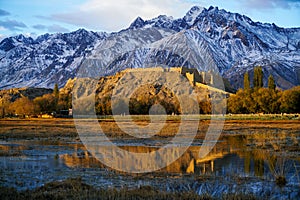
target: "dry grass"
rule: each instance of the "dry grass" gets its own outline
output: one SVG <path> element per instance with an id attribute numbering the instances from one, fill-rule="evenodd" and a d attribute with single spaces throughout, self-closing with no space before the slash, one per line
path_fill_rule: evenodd
<path id="1" fill-rule="evenodd" d="M 64 138 L 79 139 L 78 134 L 72 119 L 2 119 L 0 122 L 0 139 L 45 139 L 56 140 L 60 138 Z M 244 135 L 255 133 L 259 130 L 263 130 L 267 129 L 272 130 L 287 130 L 290 132 L 299 133 L 300 128 L 299 124 L 299 120 L 226 120 L 223 129 L 223 135 L 242 134 L 246 134 Z M 169 116 L 163 128 L 155 135 L 158 139 L 172 137 L 178 133 L 178 129 L 181 121 L 179 116 Z M 107 136 L 112 138 L 117 137 L 131 137 L 122 131 L 117 125 L 113 119 L 105 119 L 99 119 L 99 123 L 104 132 Z M 199 124 L 196 139 L 203 139 L 210 125 L 210 119 L 206 117 L 196 116 L 192 116 L 191 120 L 199 119 Z M 148 124 L 149 120 L 148 116 L 134 116 L 134 122 L 137 125 L 144 126 Z M 129 122 L 125 120 L 124 123 Z"/>
<path id="2" fill-rule="evenodd" d="M 126 188 L 118 190 L 116 189 L 97 189 L 93 187 L 82 182 L 81 178 L 76 178 L 74 179 L 68 179 L 64 181 L 58 182 L 53 182 L 49 183 L 44 186 L 31 191 L 23 191 L 19 192 L 12 188 L 8 188 L 0 187 L 0 199 L 5 200 L 15 200 L 20 199 L 24 200 L 28 199 L 33 200 L 56 199 L 92 199 L 105 199 L 109 200 L 116 199 L 124 200 L 131 199 L 147 199 L 151 200 L 158 199 L 172 199 L 176 200 L 182 199 L 209 200 L 213 198 L 208 195 L 198 195 L 193 192 L 183 192 L 178 193 L 166 192 L 160 191 L 155 189 L 150 186 L 143 186 L 139 188 L 135 189 L 126 189 Z M 252 195 L 226 194 L 221 198 L 225 200 L 228 199 L 255 199 Z"/>
<path id="3" fill-rule="evenodd" d="M 11 139 L 15 138 L 22 139 L 39 139 L 43 138 L 50 139 L 56 139 L 65 137 L 66 138 L 74 138 L 78 135 L 76 130 L 72 119 L 51 119 L 47 120 L 37 119 L 9 119 L 7 120 L 0 120 L 0 139 Z"/>

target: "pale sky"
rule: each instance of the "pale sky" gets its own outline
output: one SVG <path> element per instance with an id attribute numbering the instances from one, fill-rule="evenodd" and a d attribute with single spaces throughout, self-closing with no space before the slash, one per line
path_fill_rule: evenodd
<path id="1" fill-rule="evenodd" d="M 45 33 L 68 32 L 83 28 L 88 30 L 112 32 L 127 28 L 138 15 L 144 19 L 150 19 L 162 14 L 179 18 L 183 17 L 190 8 L 195 5 L 204 7 L 217 6 L 221 9 L 246 15 L 254 21 L 259 21 L 265 23 L 274 23 L 281 27 L 300 27 L 300 0 L 212 0 L 208 1 L 194 0 L 62 0 L 50 0 L 46 1 L 36 0 L 0 0 L 0 40 L 5 37 L 20 34 L 34 37 Z"/>

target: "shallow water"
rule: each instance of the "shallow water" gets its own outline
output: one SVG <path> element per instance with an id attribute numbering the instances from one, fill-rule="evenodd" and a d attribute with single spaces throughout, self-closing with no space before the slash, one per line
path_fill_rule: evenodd
<path id="1" fill-rule="evenodd" d="M 96 187 L 107 188 L 113 187 L 118 188 L 126 187 L 131 188 L 138 187 L 142 185 L 150 185 L 161 190 L 172 191 L 195 191 L 200 194 L 207 193 L 213 196 L 219 196 L 223 193 L 231 193 L 240 192 L 281 199 L 296 198 L 300 193 L 299 170 L 300 172 L 298 136 L 289 136 L 280 140 L 281 149 L 275 151 L 274 141 L 278 143 L 278 138 L 268 138 L 264 140 L 260 137 L 236 136 L 225 137 L 217 143 L 208 156 L 200 158 L 198 154 L 202 141 L 197 139 L 180 158 L 170 165 L 158 171 L 144 174 L 128 174 L 116 171 L 107 167 L 90 154 L 81 142 L 58 142 L 31 140 L 16 140 L 0 141 L 0 184 L 4 186 L 13 187 L 19 190 L 33 189 L 43 185 L 48 182 L 75 177 L 81 177 L 87 183 Z M 155 151 L 166 141 L 162 139 L 147 145 L 128 140 L 115 140 L 115 144 L 128 151 L 137 153 Z M 275 178 L 282 168 L 288 184 L 280 187 L 275 182 Z M 130 165 L 137 165 L 143 162 L 137 162 Z M 288 151 L 289 147 L 293 151 Z"/>

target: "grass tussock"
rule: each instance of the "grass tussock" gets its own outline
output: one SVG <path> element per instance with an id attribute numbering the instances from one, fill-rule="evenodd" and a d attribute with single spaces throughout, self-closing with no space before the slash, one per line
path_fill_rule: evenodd
<path id="1" fill-rule="evenodd" d="M 73 179 L 68 179 L 64 181 L 57 181 L 46 184 L 41 187 L 31 191 L 23 191 L 19 192 L 13 188 L 0 187 L 0 199 L 5 200 L 17 200 L 21 199 L 24 200 L 28 199 L 33 200 L 43 200 L 50 199 L 54 200 L 83 199 L 104 199 L 111 200 L 116 199 L 125 200 L 130 199 L 135 200 L 149 199 L 147 200 L 162 199 L 170 199 L 179 200 L 183 199 L 196 200 L 208 200 L 215 199 L 208 195 L 198 195 L 194 192 L 190 192 L 176 193 L 159 191 L 155 189 L 150 186 L 143 186 L 139 188 L 135 189 L 119 189 L 121 190 L 113 189 L 97 189 L 93 187 L 82 182 L 81 178 L 75 178 Z M 240 200 L 245 199 L 256 199 L 251 195 L 227 194 L 222 197 L 223 200 L 232 199 Z"/>

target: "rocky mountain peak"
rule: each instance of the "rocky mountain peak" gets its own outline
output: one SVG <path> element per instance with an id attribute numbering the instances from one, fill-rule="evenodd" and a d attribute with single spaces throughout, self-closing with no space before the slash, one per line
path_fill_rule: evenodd
<path id="1" fill-rule="evenodd" d="M 236 13 L 232 13 L 216 7 L 204 8 L 194 5 L 183 18 L 175 19 L 164 15 L 148 20 L 143 20 L 140 16 L 135 19 L 129 28 L 111 34 L 94 32 L 83 29 L 68 33 L 60 34 L 44 34 L 34 39 L 21 35 L 3 39 L 0 43 L 0 88 L 27 87 L 45 87 L 52 88 L 56 82 L 61 88 L 69 78 L 74 78 L 81 67 L 86 65 L 81 64 L 89 58 L 95 58 L 99 60 L 93 60 L 92 71 L 97 74 L 112 75 L 128 67 L 140 68 L 144 67 L 143 61 L 149 56 L 155 61 L 161 61 L 160 55 L 164 60 L 165 64 L 169 66 L 177 66 L 184 63 L 181 55 L 179 55 L 175 48 L 181 48 L 181 45 L 190 45 L 186 47 L 195 53 L 194 58 L 198 57 L 197 52 L 206 52 L 216 65 L 223 77 L 227 78 L 236 89 L 243 86 L 242 76 L 247 70 L 251 76 L 254 66 L 262 65 L 266 77 L 272 74 L 276 82 L 277 86 L 283 89 L 287 89 L 300 84 L 300 28 L 281 28 L 273 24 L 254 22 L 246 16 Z M 183 32 L 188 35 L 184 44 L 178 44 L 177 40 Z M 164 47 L 169 41 L 168 52 L 161 49 L 153 49 L 153 46 Z M 200 71 L 208 66 L 202 66 L 200 62 L 199 65 L 189 65 L 196 68 Z M 150 56 L 150 48 L 154 52 Z"/>
<path id="2" fill-rule="evenodd" d="M 3 39 L 0 43 L 0 50 L 4 51 L 5 52 L 6 52 L 14 48 L 15 46 L 14 41 L 12 37 L 7 38 Z"/>
<path id="3" fill-rule="evenodd" d="M 145 25 L 145 21 L 140 17 L 137 17 L 130 26 L 129 28 L 133 29 L 136 28 L 140 28 L 144 26 Z"/>
<path id="4" fill-rule="evenodd" d="M 190 25 L 190 26 L 193 25 L 196 19 L 202 12 L 205 8 L 197 6 L 193 6 L 186 14 L 183 19 L 187 22 L 186 23 Z"/>

